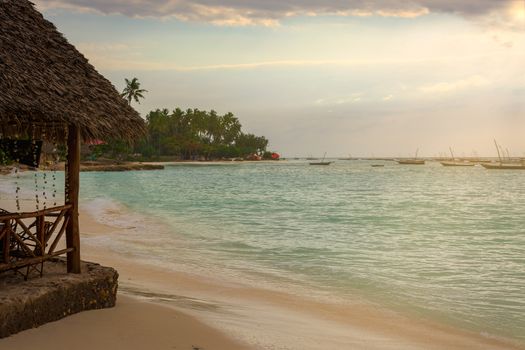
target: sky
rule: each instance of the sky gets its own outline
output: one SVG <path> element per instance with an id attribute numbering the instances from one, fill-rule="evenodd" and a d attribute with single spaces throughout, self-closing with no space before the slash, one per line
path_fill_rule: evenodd
<path id="1" fill-rule="evenodd" d="M 232 112 L 239 118 L 245 131 L 266 136 L 270 141 L 270 149 L 289 157 L 312 155 L 345 156 L 412 156 L 418 147 L 420 156 L 434 156 L 447 153 L 450 146 L 460 156 L 482 155 L 495 156 L 494 138 L 514 156 L 525 157 L 525 0 L 187 0 L 33 0 L 39 9 L 90 61 L 107 78 L 121 91 L 124 86 L 124 78 L 137 77 L 148 92 L 144 101 L 133 106 L 144 116 L 156 108 L 185 108 L 213 109 L 220 113 Z"/>

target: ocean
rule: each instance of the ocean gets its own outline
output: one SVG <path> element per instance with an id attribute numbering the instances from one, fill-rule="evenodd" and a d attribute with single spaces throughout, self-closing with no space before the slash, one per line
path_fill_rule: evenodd
<path id="1" fill-rule="evenodd" d="M 145 263 L 206 275 L 218 276 L 256 286 L 307 295 L 337 303 L 358 298 L 389 308 L 492 336 L 510 338 L 525 344 L 525 172 L 517 171 L 486 170 L 480 167 L 443 167 L 433 161 L 424 166 L 403 166 L 387 161 L 384 168 L 373 168 L 370 161 L 338 161 L 327 167 L 311 166 L 301 161 L 285 161 L 272 163 L 175 164 L 158 171 L 81 173 L 81 199 L 84 207 L 99 220 L 128 229 L 126 235 L 82 238 L 92 244 L 108 245 L 117 253 L 126 254 Z M 31 197 L 33 176 L 24 174 L 20 181 L 25 183 L 27 197 Z M 57 182 L 61 184 L 64 175 L 57 173 Z"/>

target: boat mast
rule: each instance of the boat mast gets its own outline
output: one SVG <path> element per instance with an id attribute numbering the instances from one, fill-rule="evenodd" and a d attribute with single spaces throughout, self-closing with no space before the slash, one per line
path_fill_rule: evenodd
<path id="1" fill-rule="evenodd" d="M 494 142 L 497 150 L 498 156 L 500 163 L 501 165 L 502 163 L 502 161 L 500 153 L 499 147 L 495 139 L 494 138 Z"/>
<path id="2" fill-rule="evenodd" d="M 418 155 L 419 148 L 417 148 L 415 155 L 415 159 L 417 159 Z"/>
<path id="3" fill-rule="evenodd" d="M 455 161 L 455 158 L 453 154 L 452 148 L 449 146 L 449 149 L 452 157 L 452 161 Z"/>

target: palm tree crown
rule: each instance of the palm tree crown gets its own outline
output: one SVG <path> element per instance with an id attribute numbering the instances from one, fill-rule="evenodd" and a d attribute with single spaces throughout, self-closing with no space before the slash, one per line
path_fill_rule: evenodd
<path id="1" fill-rule="evenodd" d="M 132 80 L 126 79 L 125 78 L 126 86 L 121 94 L 121 96 L 127 99 L 129 105 L 133 99 L 134 100 L 140 104 L 140 98 L 144 98 L 143 93 L 148 92 L 148 91 L 144 89 L 140 89 L 140 83 L 137 78 L 133 78 Z"/>

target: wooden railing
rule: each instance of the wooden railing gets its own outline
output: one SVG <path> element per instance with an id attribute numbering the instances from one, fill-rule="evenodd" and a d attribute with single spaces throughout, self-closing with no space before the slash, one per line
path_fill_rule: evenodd
<path id="1" fill-rule="evenodd" d="M 21 273 L 26 280 L 32 272 L 36 272 L 42 276 L 43 272 L 44 262 L 54 257 L 73 251 L 73 248 L 63 248 L 58 251 L 60 240 L 64 237 L 71 215 L 71 211 L 72 205 L 61 206 L 30 213 L 4 213 L 0 214 L 0 273 L 10 270 Z"/>

